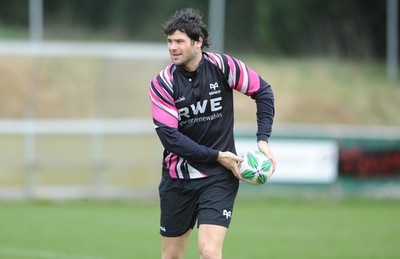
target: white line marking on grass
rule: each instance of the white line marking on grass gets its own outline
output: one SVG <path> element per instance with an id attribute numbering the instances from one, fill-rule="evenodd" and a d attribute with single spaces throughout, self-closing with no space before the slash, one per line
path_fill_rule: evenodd
<path id="1" fill-rule="evenodd" d="M 0 244 L 0 255 L 8 255 L 25 256 L 29 258 L 35 258 L 56 259 L 105 259 L 105 257 L 92 256 L 88 255 L 76 255 L 72 254 L 60 253 L 52 251 L 35 249 L 30 249 L 18 247 L 14 247 L 2 246 Z"/>

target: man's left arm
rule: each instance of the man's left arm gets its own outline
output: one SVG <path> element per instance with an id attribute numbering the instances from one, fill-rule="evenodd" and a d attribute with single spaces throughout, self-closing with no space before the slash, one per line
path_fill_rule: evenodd
<path id="1" fill-rule="evenodd" d="M 269 137 L 271 136 L 273 121 L 275 113 L 274 104 L 274 97 L 273 92 L 271 86 L 267 83 L 260 77 L 260 87 L 256 92 L 251 95 L 251 98 L 255 100 L 257 109 L 256 115 L 257 119 L 257 139 L 258 149 L 262 152 L 272 161 L 273 165 L 273 172 L 276 168 L 276 160 L 271 148 L 268 142 Z"/>
<path id="2" fill-rule="evenodd" d="M 259 150 L 266 154 L 268 158 L 272 160 L 273 164 L 273 171 L 276 167 L 276 161 L 268 142 L 268 140 L 271 134 L 272 130 L 273 121 L 275 113 L 274 104 L 274 95 L 271 86 L 260 76 L 254 71 L 248 67 L 241 61 L 228 55 L 222 55 L 223 65 L 223 71 L 226 76 L 228 85 L 232 88 L 246 95 L 251 96 L 251 98 L 255 100 L 257 111 L 256 115 L 257 119 L 257 141 Z"/>

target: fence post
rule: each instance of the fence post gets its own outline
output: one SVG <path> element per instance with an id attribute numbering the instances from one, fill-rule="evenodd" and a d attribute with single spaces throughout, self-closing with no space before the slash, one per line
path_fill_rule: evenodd
<path id="1" fill-rule="evenodd" d="M 224 44 L 225 10 L 225 0 L 209 0 L 209 22 L 210 34 L 212 43 L 211 48 L 212 52 L 221 53 L 224 51 Z"/>
<path id="2" fill-rule="evenodd" d="M 33 121 L 32 119 L 25 119 L 24 134 L 24 158 L 25 162 L 26 182 L 26 194 L 29 199 L 34 199 L 35 197 L 36 182 L 37 174 L 36 150 L 36 134 Z"/>
<path id="3" fill-rule="evenodd" d="M 30 37 L 31 41 L 42 41 L 43 39 L 43 0 L 30 0 L 29 3 L 29 25 Z"/>
<path id="4" fill-rule="evenodd" d="M 394 84 L 397 82 L 398 72 L 398 14 L 398 0 L 387 0 L 387 67 L 388 79 L 390 83 Z"/>

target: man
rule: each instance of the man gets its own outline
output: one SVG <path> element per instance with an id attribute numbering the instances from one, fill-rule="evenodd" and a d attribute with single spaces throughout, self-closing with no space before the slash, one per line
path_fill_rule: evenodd
<path id="1" fill-rule="evenodd" d="M 197 220 L 198 228 L 198 247 L 201 258 L 222 258 L 223 242 L 233 214 L 233 207 L 239 184 L 239 180 L 243 181 L 238 168 L 238 163 L 244 160 L 236 155 L 233 131 L 233 89 L 245 94 L 256 100 L 258 129 L 257 134 L 258 148 L 271 159 L 275 170 L 276 162 L 268 143 L 274 116 L 274 101 L 271 87 L 259 76 L 240 61 L 227 55 L 215 54 L 201 51 L 205 47 L 210 47 L 209 34 L 199 11 L 189 8 L 177 12 L 162 27 L 167 38 L 168 48 L 172 62 L 151 81 L 150 96 L 153 121 L 159 138 L 164 147 L 162 177 L 159 188 L 161 214 L 160 223 L 160 233 L 162 237 L 162 258 L 183 258 L 190 233 Z"/>

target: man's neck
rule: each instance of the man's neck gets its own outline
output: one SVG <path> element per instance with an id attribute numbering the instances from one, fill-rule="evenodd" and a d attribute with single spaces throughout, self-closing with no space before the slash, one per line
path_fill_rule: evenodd
<path id="1" fill-rule="evenodd" d="M 192 62 L 186 66 L 185 67 L 186 70 L 190 72 L 193 72 L 197 70 L 201 61 L 202 57 L 202 52 L 200 52 L 192 61 L 194 62 Z"/>

